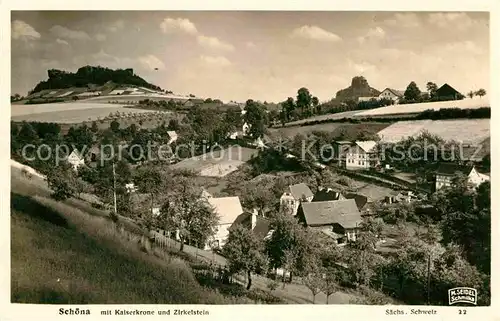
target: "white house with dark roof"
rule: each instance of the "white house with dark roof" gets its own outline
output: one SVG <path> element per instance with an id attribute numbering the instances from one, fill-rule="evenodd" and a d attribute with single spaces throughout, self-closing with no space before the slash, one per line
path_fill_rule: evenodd
<path id="1" fill-rule="evenodd" d="M 343 199 L 343 200 L 316 202 L 310 202 L 302 203 L 298 209 L 297 216 L 300 222 L 309 228 L 316 229 L 324 232 L 324 233 L 333 237 L 337 243 L 343 243 L 346 241 L 355 241 L 361 225 L 362 221 L 361 215 L 354 199 Z"/>
<path id="2" fill-rule="evenodd" d="M 78 150 L 74 149 L 70 154 L 67 159 L 68 163 L 72 166 L 75 171 L 78 170 L 79 167 L 84 165 L 85 163 L 85 159 L 82 155 Z"/>
<path id="3" fill-rule="evenodd" d="M 386 88 L 379 94 L 378 98 L 379 100 L 384 99 L 392 100 L 393 102 L 397 104 L 398 103 L 400 99 L 404 97 L 404 91 L 397 90 L 390 88 Z"/>
<path id="4" fill-rule="evenodd" d="M 356 141 L 345 153 L 345 165 L 347 169 L 367 169 L 375 167 L 378 163 L 377 157 L 377 150 L 376 148 L 377 142 L 373 141 Z"/>
<path id="5" fill-rule="evenodd" d="M 221 248 L 225 243 L 229 234 L 230 228 L 240 215 L 244 213 L 240 200 L 238 196 L 224 197 L 214 197 L 206 191 L 202 191 L 202 195 L 213 208 L 213 209 L 217 214 L 219 218 L 219 222 L 217 226 L 215 235 L 211 239 L 205 246 L 205 249 L 216 248 Z"/>
<path id="6" fill-rule="evenodd" d="M 288 190 L 283 193 L 280 199 L 280 209 L 282 210 L 286 208 L 290 209 L 292 215 L 295 215 L 299 206 L 301 202 L 310 202 L 314 199 L 314 195 L 308 186 L 304 183 L 297 184 L 288 186 Z"/>
<path id="7" fill-rule="evenodd" d="M 177 135 L 176 131 L 167 131 L 167 134 L 169 138 L 168 144 L 171 144 L 178 140 L 178 133 Z"/>
<path id="8" fill-rule="evenodd" d="M 445 187 L 451 186 L 454 177 L 457 173 L 461 173 L 468 177 L 468 183 L 473 187 L 477 187 L 482 183 L 490 180 L 489 176 L 478 172 L 474 166 L 462 166 L 457 164 L 451 163 L 441 163 L 435 173 L 435 191 Z"/>

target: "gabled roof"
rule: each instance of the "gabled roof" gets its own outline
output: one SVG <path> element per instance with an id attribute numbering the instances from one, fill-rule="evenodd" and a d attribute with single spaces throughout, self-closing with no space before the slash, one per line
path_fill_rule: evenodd
<path id="1" fill-rule="evenodd" d="M 83 157 L 81 153 L 76 149 L 74 149 L 70 154 L 68 157 L 71 157 L 69 156 L 73 155 L 79 158 L 79 159 L 83 159 Z"/>
<path id="2" fill-rule="evenodd" d="M 239 197 L 235 196 L 236 197 L 225 197 L 215 198 L 213 197 L 207 198 L 208 203 L 213 207 L 215 212 L 219 215 L 219 224 L 232 224 L 236 220 L 238 216 L 242 214 L 243 212 Z"/>
<path id="3" fill-rule="evenodd" d="M 298 183 L 300 184 L 291 185 L 289 186 L 290 192 L 295 199 L 298 200 L 302 199 L 303 197 L 310 198 L 308 197 L 313 197 L 314 195 L 308 186 L 304 183 Z"/>
<path id="4" fill-rule="evenodd" d="M 176 139 L 178 136 L 176 132 L 177 131 L 167 131 L 168 136 L 172 139 Z"/>
<path id="5" fill-rule="evenodd" d="M 443 95 L 456 94 L 461 94 L 458 91 L 446 83 L 436 90 L 436 94 L 439 96 Z"/>
<path id="6" fill-rule="evenodd" d="M 360 210 L 365 206 L 368 201 L 368 198 L 365 196 L 360 194 L 352 193 L 347 193 L 343 195 L 345 198 L 346 199 L 354 199 L 355 202 L 358 209 Z"/>
<path id="7" fill-rule="evenodd" d="M 338 224 L 345 228 L 355 228 L 362 222 L 361 215 L 355 203 L 354 199 L 348 199 L 346 200 L 320 202 L 314 202 L 302 203 L 301 205 L 305 220 L 306 225 L 311 226 L 320 226 Z"/>
<path id="8" fill-rule="evenodd" d="M 388 91 L 392 92 L 395 95 L 399 97 L 403 97 L 404 95 L 404 91 L 398 90 L 397 90 L 390 88 L 388 88 L 388 87 L 384 89 L 381 93 L 387 90 Z"/>
<path id="9" fill-rule="evenodd" d="M 256 225 L 252 231 L 258 238 L 263 239 L 268 235 L 271 230 L 271 226 L 269 221 L 261 216 L 256 216 Z M 251 219 L 252 213 L 245 212 L 237 217 L 229 229 L 230 231 L 240 224 L 249 229 L 251 228 Z"/>
<path id="10" fill-rule="evenodd" d="M 312 202 L 333 201 L 344 199 L 345 199 L 340 192 L 334 191 L 333 189 L 329 188 L 322 188 L 317 191 L 314 195 Z"/>
<path id="11" fill-rule="evenodd" d="M 375 147 L 377 144 L 377 142 L 373 141 L 355 141 L 356 145 L 360 147 L 363 151 L 367 153 L 373 151 Z"/>
<path id="12" fill-rule="evenodd" d="M 473 168 L 473 166 L 466 166 L 460 165 L 453 163 L 440 163 L 439 166 L 436 171 L 436 174 L 440 175 L 451 176 L 455 175 L 458 172 L 468 175 L 470 174 Z"/>

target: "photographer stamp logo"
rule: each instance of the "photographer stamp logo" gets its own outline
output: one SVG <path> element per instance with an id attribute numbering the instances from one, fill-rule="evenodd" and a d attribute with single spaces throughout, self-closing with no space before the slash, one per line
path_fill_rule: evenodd
<path id="1" fill-rule="evenodd" d="M 452 305 L 458 303 L 469 303 L 475 305 L 477 304 L 477 290 L 473 288 L 465 287 L 456 287 L 458 288 L 449 289 L 448 292 L 449 301 L 449 305 Z"/>

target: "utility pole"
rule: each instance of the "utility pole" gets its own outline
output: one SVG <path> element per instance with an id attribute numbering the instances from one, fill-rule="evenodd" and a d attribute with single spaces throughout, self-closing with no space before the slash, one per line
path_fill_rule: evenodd
<path id="1" fill-rule="evenodd" d="M 431 260 L 431 256 L 430 252 L 428 256 L 427 273 L 427 305 L 430 305 L 430 274 Z"/>
<path id="2" fill-rule="evenodd" d="M 117 214 L 117 205 L 116 188 L 116 179 L 115 166 L 114 161 L 112 165 L 113 173 L 113 187 L 114 205 L 114 211 L 115 217 Z"/>

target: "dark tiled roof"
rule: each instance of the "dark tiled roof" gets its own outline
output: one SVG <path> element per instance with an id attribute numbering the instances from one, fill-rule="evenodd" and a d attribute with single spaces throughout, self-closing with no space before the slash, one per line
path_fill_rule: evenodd
<path id="1" fill-rule="evenodd" d="M 300 183 L 298 184 L 292 185 L 288 188 L 290 188 L 290 192 L 295 199 L 299 200 L 303 198 L 304 197 L 308 198 L 314 196 L 312 192 L 308 186 L 304 183 Z"/>
<path id="2" fill-rule="evenodd" d="M 302 203 L 301 206 L 307 226 L 314 226 L 331 225 L 336 223 L 345 228 L 353 228 L 357 226 L 361 223 L 361 216 L 354 199 L 347 199 L 349 200 L 344 200 L 320 202 L 316 202 Z"/>
<path id="3" fill-rule="evenodd" d="M 329 188 L 325 188 L 317 191 L 313 198 L 312 202 L 333 201 L 341 199 L 343 199 L 343 197 L 340 192 L 335 191 Z"/>
<path id="4" fill-rule="evenodd" d="M 344 194 L 345 199 L 354 199 L 358 209 L 361 210 L 366 204 L 368 202 L 368 198 L 365 196 L 360 194 L 352 193 L 348 193 Z"/>
<path id="5" fill-rule="evenodd" d="M 393 88 L 387 88 L 383 91 L 387 90 L 391 91 L 394 95 L 401 97 L 405 96 L 404 95 L 404 91 L 392 89 Z"/>
<path id="6" fill-rule="evenodd" d="M 446 83 L 436 90 L 436 94 L 439 96 L 445 96 L 457 94 L 461 94 L 458 91 Z"/>
<path id="7" fill-rule="evenodd" d="M 436 174 L 443 175 L 447 175 L 451 176 L 456 174 L 458 172 L 462 173 L 466 175 L 469 175 L 473 168 L 473 166 L 466 166 L 460 165 L 453 163 L 440 163 L 438 169 L 436 170 Z"/>
<path id="8" fill-rule="evenodd" d="M 253 233 L 259 238 L 263 239 L 269 232 L 271 230 L 269 221 L 261 216 L 256 216 L 256 225 L 253 230 Z M 238 216 L 234 222 L 228 230 L 233 230 L 236 226 L 241 225 L 247 228 L 251 229 L 251 218 L 252 214 L 247 212 Z"/>

